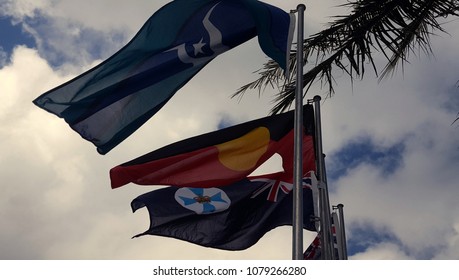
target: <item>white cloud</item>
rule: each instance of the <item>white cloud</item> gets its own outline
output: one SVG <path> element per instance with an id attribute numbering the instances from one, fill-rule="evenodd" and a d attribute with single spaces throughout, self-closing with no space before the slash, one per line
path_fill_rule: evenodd
<path id="1" fill-rule="evenodd" d="M 386 229 L 394 239 L 395 244 L 385 239 L 374 244 L 365 251 L 352 256 L 353 259 L 397 259 L 416 258 L 457 259 L 457 218 L 455 214 L 459 210 L 454 200 L 459 197 L 457 167 L 459 156 L 457 148 L 459 141 L 459 132 L 456 125 L 451 125 L 459 110 L 456 84 L 459 79 L 459 57 L 455 48 L 459 41 L 457 23 L 444 26 L 451 36 L 443 36 L 433 38 L 433 49 L 435 57 L 412 57 L 409 64 L 405 65 L 404 73 L 399 72 L 393 77 L 379 83 L 369 75 L 364 81 L 355 81 L 354 86 L 350 87 L 346 79 L 339 79 L 335 96 L 325 101 L 322 107 L 324 135 L 324 147 L 329 167 L 339 167 L 332 161 L 337 153 L 346 148 L 351 143 L 365 139 L 371 141 L 375 148 L 383 150 L 403 144 L 399 165 L 392 175 L 385 173 L 383 166 L 364 160 L 347 170 L 346 175 L 330 183 L 332 203 L 344 203 L 348 238 L 358 238 L 354 231 L 366 230 L 364 225 Z"/>
<path id="2" fill-rule="evenodd" d="M 446 237 L 446 243 L 444 247 L 440 248 L 441 250 L 436 256 L 435 258 L 439 260 L 457 260 L 459 257 L 459 222 L 455 221 L 457 222 L 454 225 L 454 231 L 453 231 L 447 236 Z"/>
<path id="3" fill-rule="evenodd" d="M 400 167 L 390 176 L 384 173 L 381 166 L 369 165 L 363 162 L 331 186 L 337 192 L 332 196 L 337 201 L 346 204 L 346 216 L 350 231 L 360 222 L 365 221 L 388 228 L 405 247 L 410 257 L 419 258 L 435 257 L 447 244 L 457 220 L 454 214 L 459 210 L 453 201 L 458 196 L 456 168 L 459 159 L 457 149 L 459 138 L 459 132 L 456 127 L 450 125 L 456 113 L 444 109 L 443 105 L 448 98 L 455 100 L 449 89 L 455 80 L 454 74 L 441 72 L 436 68 L 444 65 L 443 56 L 439 56 L 439 60 L 435 63 L 428 65 L 416 62 L 417 68 L 407 72 L 403 81 L 397 79 L 366 91 L 358 87 L 353 96 L 337 96 L 326 102 L 324 112 L 327 123 L 331 123 L 326 130 L 326 143 L 336 151 L 343 147 L 350 141 L 363 135 L 384 146 L 393 145 L 401 142 L 404 146 Z"/>
<path id="4" fill-rule="evenodd" d="M 40 10 L 46 10 L 52 6 L 52 0 L 3 0 L 0 4 L 0 12 L 4 15 L 12 16 L 15 20 L 21 20 L 26 17 L 34 17 L 36 12 Z"/>
<path id="5" fill-rule="evenodd" d="M 0 46 L 0 69 L 5 65 L 6 65 L 8 58 L 8 54 L 4 51 L 3 47 Z"/>
<path id="6" fill-rule="evenodd" d="M 350 259 L 353 260 L 407 260 L 412 259 L 404 253 L 396 244 L 388 243 L 380 243 L 373 247 L 369 247 L 364 252 L 353 255 Z"/>
<path id="7" fill-rule="evenodd" d="M 148 17 L 150 12 L 160 7 L 150 3 L 137 1 L 135 6 L 131 2 L 115 1 L 78 1 L 54 0 L 30 1 L 26 0 L 14 1 L 8 1 L 1 4 L 2 15 L 12 18 L 13 22 L 22 24 L 23 29 L 35 39 L 40 55 L 48 60 L 53 65 L 60 66 L 67 62 L 81 66 L 91 62 L 95 59 L 106 58 L 111 55 L 130 39 Z M 112 16 L 100 16 L 107 11 Z M 118 9 L 109 9 L 113 5 L 117 5 Z"/>

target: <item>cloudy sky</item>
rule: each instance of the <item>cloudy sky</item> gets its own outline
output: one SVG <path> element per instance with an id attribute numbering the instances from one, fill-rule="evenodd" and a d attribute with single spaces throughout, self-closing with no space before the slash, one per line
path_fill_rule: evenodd
<path id="1" fill-rule="evenodd" d="M 129 0 L 0 0 L 0 172 L 2 194 L 0 200 L 0 259 L 291 259 L 291 227 L 281 227 L 270 232 L 249 250 L 230 252 L 205 248 L 172 239 L 153 236 L 131 239 L 133 235 L 145 231 L 149 224 L 147 210 L 131 213 L 130 203 L 133 198 L 154 188 L 131 185 L 115 190 L 110 189 L 108 170 L 114 166 L 175 141 L 216 129 L 220 123 L 236 123 L 266 116 L 271 108 L 275 89 L 267 89 L 260 97 L 257 92 L 248 93 L 241 99 L 231 99 L 230 95 L 239 87 L 258 77 L 253 73 L 267 61 L 256 40 L 252 40 L 216 58 L 193 79 L 153 118 L 129 138 L 105 156 L 99 155 L 92 144 L 83 140 L 60 119 L 33 105 L 31 101 L 44 92 L 65 82 L 104 60 L 128 42 L 152 13 L 169 1 Z M 459 74 L 459 21 L 447 22 L 444 27 L 450 33 L 433 36 L 432 45 L 435 56 L 413 55 L 407 64 L 390 78 L 379 82 L 371 72 L 361 81 L 350 82 L 345 75 L 337 79 L 336 95 L 329 99 L 318 84 L 309 95 L 322 94 L 323 133 L 331 202 L 344 204 L 350 259 L 459 259 L 459 171 L 459 124 L 453 124 L 459 110 L 458 86 Z M 331 16 L 347 11 L 336 7 L 344 1 L 306 1 L 306 36 L 325 27 Z M 296 1 L 267 0 L 287 11 L 298 6 Z M 305 231 L 305 247 L 315 235 Z"/>

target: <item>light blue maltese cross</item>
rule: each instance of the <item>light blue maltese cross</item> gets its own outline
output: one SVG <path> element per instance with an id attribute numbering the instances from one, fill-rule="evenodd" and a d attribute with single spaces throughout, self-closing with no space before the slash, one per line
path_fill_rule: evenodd
<path id="1" fill-rule="evenodd" d="M 178 203 L 184 207 L 188 209 L 193 211 L 198 214 L 210 214 L 214 213 L 221 212 L 229 208 L 231 201 L 227 195 L 223 190 L 216 188 L 179 188 L 175 194 L 175 198 Z"/>

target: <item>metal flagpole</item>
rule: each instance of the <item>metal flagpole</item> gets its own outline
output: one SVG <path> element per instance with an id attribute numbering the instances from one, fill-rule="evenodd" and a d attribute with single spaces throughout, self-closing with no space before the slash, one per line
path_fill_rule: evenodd
<path id="1" fill-rule="evenodd" d="M 340 235 L 341 231 L 341 226 L 340 221 L 336 212 L 332 212 L 332 229 L 333 253 L 334 259 L 341 260 L 345 259 L 344 258 L 344 253 L 342 244 L 342 240 Z"/>
<path id="2" fill-rule="evenodd" d="M 298 260 L 303 259 L 303 173 L 302 149 L 303 133 L 303 54 L 304 12 L 306 7 L 303 3 L 297 6 L 298 17 L 297 42 L 297 50 L 296 59 L 297 63 L 296 84 L 295 107 L 294 140 L 294 168 L 293 209 L 293 219 L 292 258 L 294 260 Z"/>
<path id="3" fill-rule="evenodd" d="M 330 207 L 328 195 L 328 189 L 326 179 L 324 157 L 322 145 L 321 113 L 320 108 L 320 103 L 321 97 L 316 95 L 313 99 L 314 102 L 316 139 L 317 166 L 319 191 L 320 211 L 321 238 L 322 254 L 322 259 L 329 260 L 333 259 L 333 248 L 331 232 L 330 217 Z"/>
<path id="4" fill-rule="evenodd" d="M 343 211 L 344 205 L 342 204 L 338 204 L 337 206 L 340 223 L 340 230 L 339 235 L 338 235 L 341 240 L 341 243 L 343 255 L 343 260 L 347 260 L 348 259 L 347 250 L 347 244 L 345 232 L 344 214 Z"/>

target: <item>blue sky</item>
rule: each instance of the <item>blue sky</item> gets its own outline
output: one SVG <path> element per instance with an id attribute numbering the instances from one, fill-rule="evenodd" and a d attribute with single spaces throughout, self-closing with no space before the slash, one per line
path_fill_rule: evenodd
<path id="1" fill-rule="evenodd" d="M 371 137 L 366 137 L 354 141 L 343 147 L 331 155 L 331 158 L 327 159 L 328 165 L 330 169 L 327 175 L 330 180 L 336 180 L 343 176 L 347 175 L 349 171 L 354 169 L 360 165 L 368 165 L 377 166 L 385 176 L 389 176 L 395 172 L 399 168 L 402 163 L 404 148 L 404 142 L 396 143 L 388 147 L 379 147 L 373 143 Z"/>
<path id="2" fill-rule="evenodd" d="M 32 100 L 44 92 L 69 80 L 113 54 L 131 38 L 149 16 L 168 1 L 137 0 L 135 5 L 121 1 L 100 0 L 90 5 L 78 5 L 72 0 L 15 1 L 3 0 L 0 4 L 0 90 L 3 99 L 0 105 L 0 136 L 1 146 L 0 175 L 6 182 L 0 202 L 0 244 L 0 259 L 290 259 L 291 232 L 289 227 L 282 227 L 269 233 L 252 248 L 239 252 L 213 250 L 162 237 L 145 237 L 131 240 L 132 236 L 148 227 L 147 213 L 141 211 L 131 214 L 129 204 L 134 197 L 151 189 L 132 185 L 116 190 L 109 188 L 108 170 L 114 166 L 172 142 L 240 122 L 266 116 L 270 111 L 275 90 L 269 88 L 259 96 L 257 91 L 246 93 L 242 99 L 230 99 L 231 94 L 242 85 L 256 78 L 254 73 L 267 59 L 253 40 L 217 58 L 183 88 L 163 110 L 107 156 L 99 156 L 92 145 L 83 140 L 61 120 L 33 106 Z M 459 23 L 455 20 L 444 26 L 450 35 L 440 34 L 432 39 L 435 57 L 413 56 L 403 70 L 399 69 L 392 78 L 380 82 L 369 72 L 363 80 L 351 85 L 344 75 L 337 78 L 336 95 L 327 99 L 325 91 L 315 84 L 310 94 L 322 95 L 323 133 L 331 203 L 344 203 L 350 258 L 355 259 L 459 259 L 459 238 L 458 197 L 459 129 L 457 123 L 451 125 L 459 111 L 459 103 L 457 83 L 459 79 Z M 306 31 L 309 35 L 323 28 L 331 16 L 344 12 L 335 1 L 317 1 L 308 5 Z M 297 6 L 296 1 L 268 1 L 287 11 Z M 305 247 L 314 237 L 313 233 L 305 232 Z"/>
<path id="3" fill-rule="evenodd" d="M 33 37 L 26 33 L 22 29 L 21 24 L 14 25 L 11 19 L 6 17 L 2 17 L 4 18 L 0 18 L 0 35 L 2 39 L 1 44 L 5 52 L 11 53 L 14 46 L 23 44 L 29 47 L 34 47 L 35 45 Z"/>
<path id="4" fill-rule="evenodd" d="M 0 47 L 0 53 L 4 53 L 2 57 L 0 54 L 0 64 L 6 63 L 6 59 L 10 56 L 14 47 L 18 45 L 25 45 L 29 47 L 34 47 L 35 43 L 32 36 L 23 31 L 21 24 L 13 24 L 11 18 L 5 17 L 0 17 L 0 36 L 1 40 Z"/>

